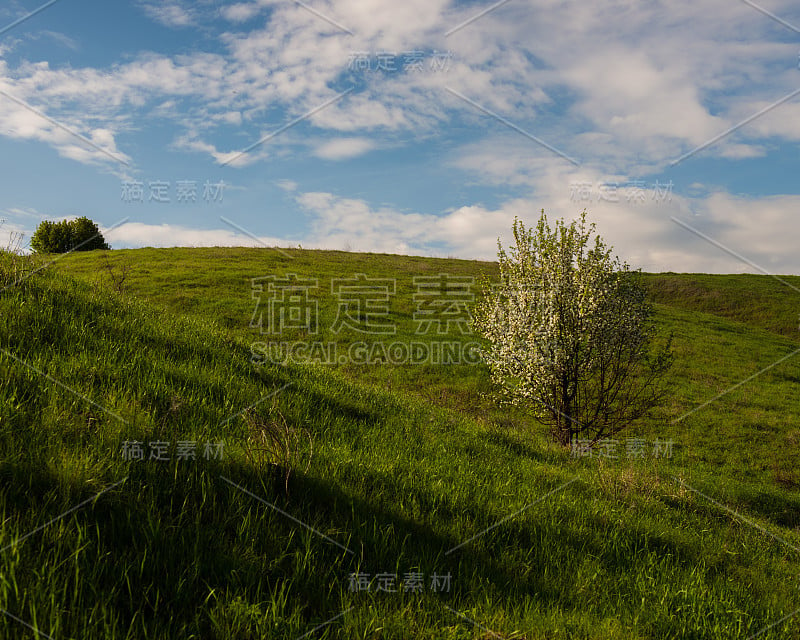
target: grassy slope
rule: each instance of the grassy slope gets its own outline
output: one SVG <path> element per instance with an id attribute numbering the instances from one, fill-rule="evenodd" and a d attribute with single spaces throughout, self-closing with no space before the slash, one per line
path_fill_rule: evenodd
<path id="1" fill-rule="evenodd" d="M 654 301 L 689 310 L 707 312 L 737 321 L 750 326 L 760 327 L 796 340 L 800 337 L 800 276 L 782 276 L 774 277 L 746 274 L 734 275 L 684 274 L 649 274 L 648 279 Z"/>
<path id="2" fill-rule="evenodd" d="M 800 436 L 793 421 L 791 382 L 797 382 L 798 359 L 787 361 L 771 373 L 674 426 L 668 423 L 791 352 L 800 337 L 796 320 L 800 307 L 800 295 L 776 279 L 765 276 L 717 276 L 686 274 L 647 274 L 646 279 L 658 310 L 657 319 L 662 332 L 674 331 L 677 358 L 673 378 L 674 394 L 672 405 L 642 429 L 652 437 L 674 437 L 688 451 L 700 437 L 716 439 L 718 447 L 709 442 L 695 454 L 706 459 L 715 450 L 713 461 L 741 468 L 736 459 L 740 456 L 749 459 L 757 449 L 760 468 L 771 466 L 774 476 L 790 487 L 800 488 L 800 472 L 794 462 L 794 449 Z M 130 295 L 146 299 L 173 312 L 209 319 L 248 342 L 308 338 L 299 333 L 270 338 L 249 327 L 253 309 L 251 278 L 292 273 L 304 278 L 316 278 L 321 286 L 312 294 L 320 300 L 320 326 L 330 326 L 338 306 L 330 288 L 330 280 L 365 272 L 369 277 L 397 279 L 397 294 L 389 307 L 399 333 L 389 339 L 410 342 L 436 336 L 416 336 L 413 320 L 413 277 L 441 273 L 474 277 L 476 283 L 497 275 L 497 263 L 323 251 L 204 248 L 200 249 L 149 249 L 113 252 L 111 265 L 119 272 L 124 264 L 132 265 L 125 284 Z M 485 422 L 528 431 L 537 428 L 523 412 L 498 405 L 489 397 L 493 389 L 483 366 L 366 366 L 353 364 L 337 367 L 349 378 L 398 390 Z M 109 280 L 102 267 L 105 258 L 101 252 L 67 256 L 58 267 L 104 286 Z M 344 343 L 365 338 L 347 330 L 337 334 L 327 331 L 314 339 Z M 777 435 L 776 440 L 751 440 L 752 428 L 760 428 Z M 787 276 L 782 279 L 800 289 L 800 277 Z M 452 332 L 446 336 L 468 342 L 474 338 Z M 751 340 L 746 347 L 732 336 L 748 336 Z M 759 390 L 755 402 L 736 403 L 742 397 L 750 398 Z"/>
<path id="3" fill-rule="evenodd" d="M 746 638 L 797 609 L 799 481 L 794 458 L 798 440 L 797 362 L 788 360 L 674 425 L 669 422 L 799 346 L 787 337 L 715 315 L 661 305 L 657 321 L 676 335 L 677 364 L 671 380 L 673 400 L 657 417 L 636 429 L 644 438 L 671 437 L 677 443 L 675 459 L 574 459 L 524 430 L 529 423 L 520 412 L 498 411 L 475 395 L 489 387 L 481 367 L 301 367 L 252 367 L 248 343 L 261 337 L 247 327 L 252 309 L 249 278 L 289 270 L 329 277 L 396 275 L 405 283 L 397 323 L 412 310 L 410 274 L 491 271 L 491 264 L 295 251 L 289 266 L 268 252 L 211 250 L 114 252 L 113 259 L 131 259 L 130 289 L 156 306 L 48 271 L 0 294 L 0 512 L 0 607 L 55 638 L 297 638 L 344 611 L 343 615 L 308 638 L 484 638 L 485 629 L 530 638 Z M 264 421 L 280 415 L 313 434 L 314 452 L 308 472 L 293 475 L 287 498 L 264 463 L 244 455 L 248 424 L 233 415 L 290 382 L 280 394 L 257 405 Z M 225 459 L 188 462 L 124 462 L 119 453 L 123 440 L 225 441 Z M 353 593 L 347 588 L 350 571 L 425 573 L 425 593 Z M 350 554 L 228 483 L 225 477 L 350 549 Z M 58 270 L 97 272 L 98 254 L 64 258 Z M 790 617 L 758 638 L 800 637 L 800 625 Z M 707 498 L 673 481 L 673 477 L 742 513 L 761 529 L 747 526 Z M 19 538 L 122 479 L 111 491 L 18 542 Z M 449 593 L 433 593 L 428 583 L 433 572 L 453 575 Z M 1 637 L 23 637 L 26 627 L 8 617 L 0 619 Z M 499 525 L 455 551 L 446 552 L 493 525 Z M 164 311 L 163 307 L 191 310 L 185 318 Z"/>

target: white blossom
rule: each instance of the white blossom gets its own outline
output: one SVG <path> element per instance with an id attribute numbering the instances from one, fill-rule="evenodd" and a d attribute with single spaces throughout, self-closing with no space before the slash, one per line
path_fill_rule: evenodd
<path id="1" fill-rule="evenodd" d="M 490 289 L 474 314 L 474 327 L 490 344 L 482 353 L 494 382 L 501 386 L 508 400 L 529 407 L 540 421 L 550 425 L 557 441 L 568 445 L 577 434 L 590 437 L 592 443 L 612 434 L 643 415 L 664 395 L 656 381 L 671 363 L 670 342 L 652 357 L 648 349 L 654 332 L 650 321 L 651 309 L 636 273 L 614 257 L 598 235 L 590 242 L 594 227 L 586 225 L 586 212 L 568 226 L 561 221 L 551 230 L 543 210 L 535 229 L 528 229 L 516 218 L 512 229 L 516 244 L 506 252 L 498 242 L 500 284 Z"/>

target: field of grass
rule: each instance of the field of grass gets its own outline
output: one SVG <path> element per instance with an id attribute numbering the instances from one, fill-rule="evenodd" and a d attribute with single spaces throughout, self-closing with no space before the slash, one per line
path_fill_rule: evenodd
<path id="1" fill-rule="evenodd" d="M 486 368 L 480 364 L 253 363 L 253 342 L 310 339 L 302 329 L 286 329 L 277 339 L 254 326 L 254 278 L 288 275 L 317 280 L 319 340 L 346 349 L 358 340 L 469 344 L 475 338 L 452 327 L 447 335 L 417 333 L 415 276 L 475 277 L 496 276 L 495 264 L 338 252 L 252 249 L 145 249 L 69 255 L 19 283 L 11 270 L 11 255 L 0 258 L 0 638 L 530 638 L 800 638 L 800 412 L 799 293 L 768 276 L 648 275 L 660 333 L 674 332 L 675 364 L 669 378 L 670 400 L 653 417 L 621 435 L 616 458 L 575 456 L 551 443 L 523 410 L 496 404 Z M 365 336 L 354 329 L 331 330 L 340 309 L 331 282 L 360 275 L 395 281 L 387 303 L 394 334 Z M 291 429 L 293 473 L 287 478 L 258 443 L 277 426 Z M 107 257 L 115 274 L 130 269 L 119 293 L 103 265 Z M 625 455 L 633 437 L 646 445 L 640 456 Z M 134 442 L 143 444 L 144 459 L 125 459 Z M 671 455 L 656 455 L 655 441 L 672 443 Z M 188 442 L 196 445 L 194 458 L 185 455 Z"/>

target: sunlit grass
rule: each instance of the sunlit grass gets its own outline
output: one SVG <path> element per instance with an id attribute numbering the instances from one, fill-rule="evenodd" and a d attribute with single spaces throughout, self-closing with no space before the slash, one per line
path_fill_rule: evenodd
<path id="1" fill-rule="evenodd" d="M 248 326 L 252 310 L 250 278 L 289 271 L 327 279 L 362 274 L 398 277 L 397 340 L 414 337 L 411 278 L 417 273 L 492 274 L 492 264 L 292 250 L 293 259 L 261 250 L 183 249 L 111 253 L 112 260 L 130 260 L 129 291 L 121 296 L 102 284 L 91 254 L 70 257 L 0 296 L 0 434 L 0 608 L 55 638 L 335 638 L 569 638 L 750 638 L 798 638 L 800 623 L 792 617 L 773 625 L 799 608 L 798 559 L 800 553 L 797 361 L 788 359 L 700 410 L 679 418 L 800 346 L 790 334 L 772 330 L 766 312 L 749 324 L 728 306 L 700 311 L 662 294 L 656 316 L 661 331 L 674 331 L 676 355 L 669 402 L 652 418 L 622 436 L 618 459 L 576 458 L 552 444 L 523 411 L 497 407 L 482 394 L 492 389 L 481 366 L 252 366 L 249 343 L 263 338 Z M 248 436 L 279 414 L 290 428 L 309 432 L 314 454 L 298 440 L 297 467 L 287 480 L 247 452 Z M 192 440 L 199 444 L 194 460 L 123 460 L 123 442 Z M 674 440 L 674 457 L 629 459 L 623 453 L 625 436 Z M 350 591 L 352 573 L 397 573 L 396 591 Z M 0 637 L 36 637 L 25 625 L 3 614 Z M 424 590 L 403 592 L 402 580 L 408 573 L 424 573 Z M 757 280 L 740 280 L 743 299 L 773 286 Z M 202 442 L 225 442 L 222 460 L 202 456 Z M 449 591 L 430 589 L 433 574 L 450 575 Z M 329 288 L 320 313 L 329 320 L 335 313 Z M 255 403 L 260 422 L 240 413 Z"/>

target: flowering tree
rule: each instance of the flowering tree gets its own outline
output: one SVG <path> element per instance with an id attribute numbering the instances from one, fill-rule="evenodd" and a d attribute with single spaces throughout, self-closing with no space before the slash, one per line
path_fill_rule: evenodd
<path id="1" fill-rule="evenodd" d="M 555 439 L 566 446 L 579 436 L 592 444 L 612 435 L 643 416 L 663 399 L 662 375 L 671 365 L 671 337 L 662 348 L 651 353 L 650 347 L 654 333 L 649 304 L 638 274 L 614 257 L 598 235 L 590 244 L 595 225 L 587 227 L 585 211 L 567 227 L 560 219 L 552 230 L 543 211 L 535 229 L 528 229 L 516 218 L 512 229 L 516 244 L 507 255 L 498 239 L 500 284 L 489 288 L 473 316 L 474 327 L 490 344 L 482 353 L 495 383 L 500 385 L 508 401 L 529 406 L 538 420 L 549 426 Z"/>

